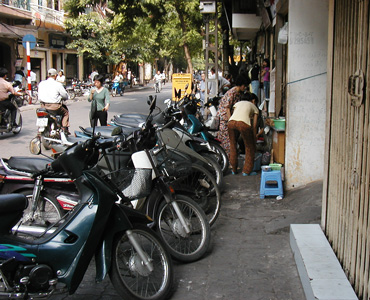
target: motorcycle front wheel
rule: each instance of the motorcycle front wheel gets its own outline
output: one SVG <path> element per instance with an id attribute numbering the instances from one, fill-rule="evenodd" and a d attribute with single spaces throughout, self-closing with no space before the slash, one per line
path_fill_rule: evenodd
<path id="1" fill-rule="evenodd" d="M 46 127 L 43 133 L 42 132 L 41 138 L 42 144 L 46 150 L 50 150 L 51 148 L 51 144 L 52 142 L 44 138 L 49 138 L 50 136 L 49 130 Z"/>
<path id="2" fill-rule="evenodd" d="M 219 215 L 221 207 L 221 192 L 217 185 L 213 175 L 203 167 L 196 164 L 192 164 L 191 169 L 192 169 L 191 173 L 185 176 L 175 179 L 172 184 L 176 191 L 178 191 L 188 196 L 200 206 L 204 212 L 211 227 L 215 223 Z"/>
<path id="3" fill-rule="evenodd" d="M 28 207 L 24 210 L 23 215 L 21 221 L 23 225 L 38 225 L 47 227 L 61 219 L 64 214 L 63 210 L 57 201 L 54 197 L 44 192 L 41 193 L 36 210 L 32 213 L 33 199 L 33 190 L 29 189 L 31 190 L 27 190 L 20 192 L 25 195 L 28 201 Z"/>
<path id="4" fill-rule="evenodd" d="M 210 226 L 204 213 L 197 203 L 189 199 L 180 195 L 176 195 L 176 198 L 173 202 L 176 202 L 191 232 L 186 232 L 181 222 L 179 217 L 174 208 L 172 203 L 168 203 L 163 200 L 159 206 L 157 217 L 157 229 L 162 239 L 166 244 L 172 257 L 183 262 L 193 262 L 203 257 L 209 248 L 211 236 Z"/>
<path id="5" fill-rule="evenodd" d="M 115 88 L 113 88 L 111 92 L 111 96 L 114 97 L 117 95 L 117 89 Z"/>
<path id="6" fill-rule="evenodd" d="M 76 95 L 74 91 L 72 90 L 68 90 L 67 92 L 69 96 L 70 101 L 71 100 L 75 99 Z"/>
<path id="7" fill-rule="evenodd" d="M 172 261 L 167 249 L 163 243 L 152 230 L 143 225 L 134 224 L 132 231 L 133 236 L 149 260 L 152 264 L 154 269 L 151 271 L 144 265 L 142 260 L 127 236 L 127 232 L 120 233 L 115 239 L 113 248 L 111 268 L 109 274 L 111 281 L 118 294 L 124 299 L 147 300 L 153 300 L 168 299 L 173 291 L 174 274 Z"/>

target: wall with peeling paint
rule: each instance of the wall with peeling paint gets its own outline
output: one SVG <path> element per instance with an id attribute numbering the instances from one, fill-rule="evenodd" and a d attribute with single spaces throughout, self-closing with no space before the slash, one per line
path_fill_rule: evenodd
<path id="1" fill-rule="evenodd" d="M 328 33 L 328 0 L 295 0 L 289 2 L 289 32 L 287 80 L 286 135 L 285 167 L 286 189 L 291 189 L 323 178 L 326 112 L 326 80 Z"/>

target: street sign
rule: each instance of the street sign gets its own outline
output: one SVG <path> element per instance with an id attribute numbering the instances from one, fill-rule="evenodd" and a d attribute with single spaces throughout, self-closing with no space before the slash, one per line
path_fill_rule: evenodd
<path id="1" fill-rule="evenodd" d="M 35 48 L 36 46 L 36 40 L 35 36 L 31 34 L 28 34 L 24 36 L 22 40 L 22 44 L 24 48 L 27 48 L 26 43 L 29 42 L 30 48 L 31 49 Z"/>
<path id="2" fill-rule="evenodd" d="M 185 92 L 190 94 L 192 90 L 192 74 L 186 73 L 174 73 L 172 77 L 172 100 L 174 101 L 178 100 L 184 96 Z M 177 93 L 182 93 L 178 96 Z M 185 87 L 187 87 L 186 91 L 185 91 Z"/>

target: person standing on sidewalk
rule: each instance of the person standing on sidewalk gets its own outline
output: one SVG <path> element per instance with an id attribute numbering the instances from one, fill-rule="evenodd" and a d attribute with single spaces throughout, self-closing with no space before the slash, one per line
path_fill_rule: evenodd
<path id="1" fill-rule="evenodd" d="M 101 74 L 94 77 L 94 82 L 95 88 L 91 88 L 90 94 L 87 101 L 91 102 L 90 118 L 90 122 L 92 127 L 97 126 L 97 121 L 99 120 L 101 126 L 107 126 L 108 111 L 110 104 L 109 90 L 103 86 L 104 82 L 104 78 Z"/>
<path id="2" fill-rule="evenodd" d="M 232 167 L 232 173 L 234 176 L 237 172 L 238 164 L 237 142 L 237 138 L 240 134 L 243 140 L 245 148 L 245 160 L 242 172 L 243 172 L 243 176 L 256 175 L 257 173 L 253 171 L 255 150 L 256 148 L 257 123 L 259 111 L 257 107 L 250 101 L 251 99 L 250 95 L 247 97 L 243 97 L 242 100 L 234 104 L 233 109 L 233 113 L 228 122 L 228 131 L 230 139 L 230 163 Z"/>
<path id="3" fill-rule="evenodd" d="M 227 91 L 220 101 L 220 102 L 216 117 L 217 115 L 220 119 L 219 130 L 217 133 L 217 138 L 221 141 L 221 145 L 230 158 L 230 142 L 228 130 L 228 122 L 232 114 L 233 110 L 234 104 L 240 101 L 242 95 L 246 90 L 250 83 L 250 79 L 246 73 L 241 73 L 236 79 L 235 84 L 236 86 Z"/>

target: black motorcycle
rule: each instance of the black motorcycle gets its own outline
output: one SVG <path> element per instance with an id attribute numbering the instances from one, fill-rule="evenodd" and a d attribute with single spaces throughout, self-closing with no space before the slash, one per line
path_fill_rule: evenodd
<path id="1" fill-rule="evenodd" d="M 15 97 L 11 95 L 11 102 L 16 108 L 17 109 L 15 121 L 17 125 L 18 126 L 13 126 L 13 124 L 11 118 L 11 112 L 9 109 L 3 110 L 5 111 L 0 111 L 0 132 L 1 134 L 5 133 L 9 133 L 11 132 L 14 134 L 19 134 L 22 128 L 22 117 L 16 101 Z"/>

